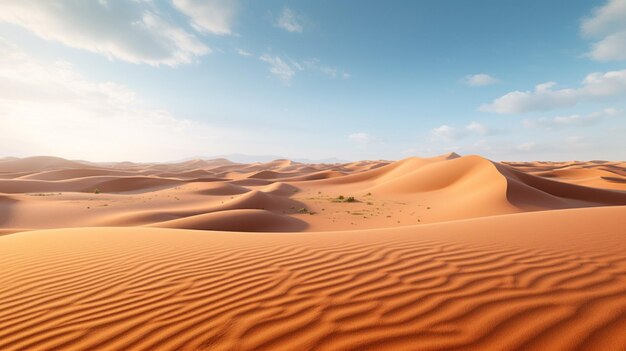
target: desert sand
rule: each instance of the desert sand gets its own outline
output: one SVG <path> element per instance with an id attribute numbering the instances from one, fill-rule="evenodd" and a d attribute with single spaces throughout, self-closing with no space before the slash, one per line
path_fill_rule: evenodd
<path id="1" fill-rule="evenodd" d="M 626 350 L 626 168 L 625 162 L 493 162 L 482 157 L 451 154 L 431 158 L 409 158 L 398 161 L 365 161 L 342 164 L 304 164 L 282 159 L 267 163 L 239 164 L 223 159 L 154 164 L 72 161 L 54 157 L 0 158 L 0 350 L 488 350 Z"/>

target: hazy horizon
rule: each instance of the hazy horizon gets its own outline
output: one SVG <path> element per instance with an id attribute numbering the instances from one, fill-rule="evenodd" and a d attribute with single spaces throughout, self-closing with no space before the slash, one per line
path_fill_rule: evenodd
<path id="1" fill-rule="evenodd" d="M 396 160 L 411 156 L 428 157 L 453 152 L 465 155 L 476 154 L 498 161 L 626 160 L 626 0 L 578 1 L 499 1 L 457 2 L 428 0 L 387 2 L 361 1 L 329 2 L 189 0 L 135 1 L 48 1 L 27 0 L 0 3 L 0 130 L 0 157 L 46 155 L 93 161 L 169 162 L 199 155 L 275 155 L 291 159 Z"/>

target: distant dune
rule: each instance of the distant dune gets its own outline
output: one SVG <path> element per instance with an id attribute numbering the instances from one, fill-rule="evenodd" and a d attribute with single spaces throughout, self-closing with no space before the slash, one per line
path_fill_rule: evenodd
<path id="1" fill-rule="evenodd" d="M 51 157 L 0 160 L 0 193 L 11 199 L 11 205 L 4 205 L 8 211 L 0 223 L 4 230 L 57 228 L 88 226 L 122 226 L 155 225 L 189 227 L 185 217 L 202 218 L 211 213 L 245 210 L 264 210 L 263 226 L 234 224 L 232 230 L 278 228 L 290 218 L 306 224 L 289 228 L 312 231 L 383 228 L 531 211 L 590 207 L 626 204 L 626 173 L 620 164 L 608 162 L 570 163 L 495 163 L 478 156 L 460 156 L 454 153 L 432 158 L 409 158 L 395 162 L 379 161 L 365 161 L 342 164 L 304 164 L 282 159 L 265 163 L 239 164 L 224 159 L 210 160 L 193 160 L 172 164 L 149 164 L 121 163 L 93 166 Z M 202 229 L 230 230 L 225 221 L 203 220 Z M 354 203 L 335 201 L 339 196 L 355 197 Z M 238 218 L 223 213 L 209 217 Z M 274 219 L 278 225 L 266 225 Z M 254 217 L 246 217 L 247 223 Z"/>
<path id="2" fill-rule="evenodd" d="M 626 350 L 626 162 L 494 162 L 478 156 L 461 156 L 454 153 L 431 158 L 309 164 L 282 159 L 248 164 L 219 160 L 194 159 L 170 164 L 96 163 L 45 157 L 0 158 L 0 350 L 602 350 Z"/>

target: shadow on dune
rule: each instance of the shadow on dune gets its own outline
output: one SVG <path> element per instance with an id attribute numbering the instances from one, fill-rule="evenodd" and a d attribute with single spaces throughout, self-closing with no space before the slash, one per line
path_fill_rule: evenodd
<path id="1" fill-rule="evenodd" d="M 538 209 L 559 209 L 583 207 L 622 205 L 626 205 L 626 192 L 615 190 L 594 188 L 552 180 L 524 173 L 502 164 L 494 163 L 499 172 L 506 178 L 507 184 L 507 191 L 506 195 L 509 202 L 518 207 L 529 210 Z"/>

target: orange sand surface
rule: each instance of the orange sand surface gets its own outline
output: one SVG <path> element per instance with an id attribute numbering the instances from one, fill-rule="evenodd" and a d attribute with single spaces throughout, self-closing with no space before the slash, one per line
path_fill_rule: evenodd
<path id="1" fill-rule="evenodd" d="M 410 158 L 399 161 L 366 161 L 343 164 L 303 164 L 286 160 L 243 165 L 224 160 L 195 160 L 171 164 L 94 163 L 49 157 L 0 159 L 0 350 L 518 350 L 626 350 L 626 163 L 604 161 L 499 163 L 476 156 L 446 155 L 433 158 Z"/>
<path id="2" fill-rule="evenodd" d="M 47 157 L 0 160 L 0 233 L 39 229 L 96 226 L 146 226 L 184 229 L 277 232 L 347 230 L 395 227 L 532 211 L 619 205 L 626 205 L 626 165 L 601 161 L 558 163 L 496 163 L 480 157 L 451 154 L 433 158 L 409 158 L 396 162 L 366 161 L 343 164 L 305 164 L 284 160 L 253 164 L 237 164 L 224 159 L 210 160 L 196 160 L 171 164 L 138 164 L 128 163 L 98 164 Z"/>

